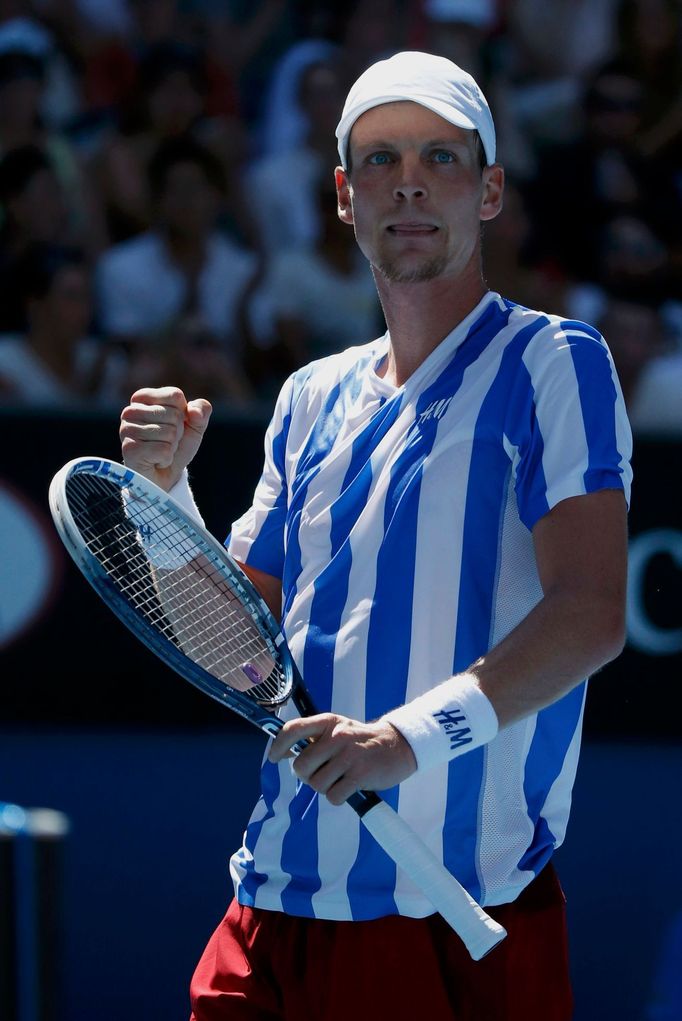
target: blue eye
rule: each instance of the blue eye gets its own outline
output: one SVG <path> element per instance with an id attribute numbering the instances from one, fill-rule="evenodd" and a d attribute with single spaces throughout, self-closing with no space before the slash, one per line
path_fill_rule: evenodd
<path id="1" fill-rule="evenodd" d="M 445 150 L 436 150 L 433 154 L 432 159 L 433 157 L 434 162 L 445 164 L 454 162 L 454 156 L 452 153 Z"/>
<path id="2" fill-rule="evenodd" d="M 390 156 L 385 152 L 380 152 L 372 154 L 368 159 L 368 162 L 373 165 L 384 165 L 390 162 Z"/>

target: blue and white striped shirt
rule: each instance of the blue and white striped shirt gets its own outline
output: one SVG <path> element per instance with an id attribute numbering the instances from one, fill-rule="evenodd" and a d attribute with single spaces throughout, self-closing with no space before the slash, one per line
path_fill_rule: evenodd
<path id="1" fill-rule="evenodd" d="M 465 668 L 508 634 L 542 597 L 530 529 L 560 500 L 606 488 L 622 489 L 629 499 L 631 436 L 613 363 L 603 338 L 590 326 L 527 310 L 490 292 L 401 387 L 393 387 L 375 372 L 388 351 L 388 337 L 316 362 L 295 373 L 283 387 L 266 440 L 265 467 L 250 510 L 233 526 L 228 548 L 238 559 L 283 579 L 283 630 L 318 709 L 370 721 Z M 584 683 L 553 705 L 502 730 L 490 744 L 411 778 L 383 794 L 478 900 L 488 905 L 512 901 L 540 870 L 564 837 L 578 756 L 585 690 Z M 288 763 L 265 762 L 262 769 L 262 792 L 231 868 L 240 903 L 311 917 L 360 920 L 398 912 L 420 918 L 434 909 L 379 848 L 348 806 L 335 807 L 296 779 Z"/>

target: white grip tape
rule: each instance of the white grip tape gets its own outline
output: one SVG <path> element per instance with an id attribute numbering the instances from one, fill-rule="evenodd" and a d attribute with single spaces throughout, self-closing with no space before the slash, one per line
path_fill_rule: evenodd
<path id="1" fill-rule="evenodd" d="M 473 960 L 479 960 L 507 935 L 504 927 L 490 917 L 438 860 L 397 813 L 383 801 L 367 811 L 362 818 L 363 823 L 379 844 L 429 900 L 460 937 Z"/>

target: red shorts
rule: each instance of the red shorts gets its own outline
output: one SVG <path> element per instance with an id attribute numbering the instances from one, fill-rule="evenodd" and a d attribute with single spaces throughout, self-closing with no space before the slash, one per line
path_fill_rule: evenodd
<path id="1" fill-rule="evenodd" d="M 490 913 L 507 928 L 508 937 L 479 962 L 472 961 L 463 945 L 439 914 L 422 919 L 394 916 L 359 922 L 306 919 L 263 910 L 241 907 L 235 900 L 210 940 L 191 983 L 192 1021 L 279 1021 L 309 1017 L 318 1021 L 359 1021 L 371 1017 L 391 1017 L 396 1021 L 426 1017 L 444 1021 L 568 1021 L 572 1016 L 564 896 L 551 864 L 513 903 L 490 909 Z"/>

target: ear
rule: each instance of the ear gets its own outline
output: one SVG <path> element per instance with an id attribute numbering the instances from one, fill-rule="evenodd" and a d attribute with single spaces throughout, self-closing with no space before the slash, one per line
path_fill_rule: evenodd
<path id="1" fill-rule="evenodd" d="M 483 190 L 480 214 L 480 221 L 488 221 L 494 219 L 502 209 L 503 205 L 504 177 L 504 168 L 499 164 L 494 164 L 483 169 Z"/>
<path id="2" fill-rule="evenodd" d="M 341 221 L 348 224 L 353 224 L 353 217 L 351 199 L 350 186 L 347 172 L 340 166 L 335 169 L 335 178 L 338 200 L 338 216 Z"/>

